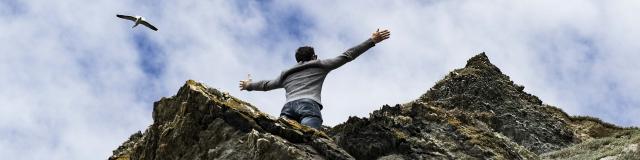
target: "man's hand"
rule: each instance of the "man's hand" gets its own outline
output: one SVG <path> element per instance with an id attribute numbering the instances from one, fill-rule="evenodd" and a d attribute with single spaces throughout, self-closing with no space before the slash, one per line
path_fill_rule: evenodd
<path id="1" fill-rule="evenodd" d="M 246 80 L 240 80 L 239 84 L 240 90 L 246 90 L 246 88 L 249 84 L 249 82 L 250 84 L 252 80 L 249 73 L 248 75 L 248 79 Z"/>
<path id="2" fill-rule="evenodd" d="M 384 40 L 389 38 L 390 36 L 390 31 L 385 29 L 386 30 L 380 31 L 378 28 L 377 31 L 375 31 L 372 35 L 371 39 L 376 43 L 378 43 Z"/>

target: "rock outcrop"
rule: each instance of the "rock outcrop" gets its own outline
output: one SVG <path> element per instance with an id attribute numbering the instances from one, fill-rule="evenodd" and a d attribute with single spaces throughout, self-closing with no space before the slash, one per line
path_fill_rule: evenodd
<path id="1" fill-rule="evenodd" d="M 255 107 L 225 93 L 196 82 L 189 79 L 174 97 L 164 98 L 154 104 L 153 117 L 154 123 L 143 133 L 133 134 L 123 145 L 119 147 L 109 159 L 121 160 L 132 159 L 187 159 L 191 160 L 198 159 L 354 159 L 350 155 L 336 145 L 325 133 L 301 125 L 294 121 L 283 119 L 277 119 L 261 112 Z"/>
<path id="2" fill-rule="evenodd" d="M 385 105 L 365 118 L 351 117 L 344 123 L 320 131 L 303 126 L 294 121 L 272 117 L 260 111 L 255 107 L 225 93 L 190 80 L 173 97 L 163 98 L 154 104 L 153 118 L 154 122 L 146 131 L 133 134 L 123 145 L 117 148 L 109 159 L 511 159 L 620 158 L 639 156 L 640 131 L 636 128 L 623 128 L 589 117 L 568 115 L 558 108 L 545 104 L 537 97 L 523 91 L 524 87 L 516 84 L 491 63 L 484 52 L 469 59 L 465 67 L 452 71 L 424 94 L 414 101 L 393 106 Z M 614 151 L 593 148 L 608 144 Z"/>

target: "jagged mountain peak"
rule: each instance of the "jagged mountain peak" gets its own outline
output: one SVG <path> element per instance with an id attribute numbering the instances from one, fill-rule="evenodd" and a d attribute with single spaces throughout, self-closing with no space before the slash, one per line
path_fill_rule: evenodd
<path id="1" fill-rule="evenodd" d="M 466 98 L 494 101 L 495 102 L 507 100 L 522 99 L 538 105 L 542 105 L 542 101 L 536 96 L 524 92 L 524 86 L 516 84 L 510 80 L 510 77 L 502 73 L 499 68 L 492 64 L 484 52 L 469 59 L 464 68 L 456 69 L 448 74 L 441 80 L 436 83 L 428 92 L 421 96 L 420 100 L 427 101 L 438 101 L 453 98 Z"/>
<path id="2" fill-rule="evenodd" d="M 430 154 L 442 155 L 439 158 L 465 157 L 488 158 L 505 157 L 512 159 L 531 158 L 538 154 L 566 147 L 579 141 L 572 132 L 570 125 L 557 116 L 547 112 L 540 112 L 546 107 L 538 98 L 523 91 L 524 87 L 514 83 L 495 66 L 491 63 L 484 52 L 469 59 L 464 68 L 456 69 L 448 74 L 426 93 L 417 100 L 403 105 L 387 106 L 375 112 L 367 119 L 351 118 L 345 123 L 333 128 L 341 131 L 335 134 L 338 144 L 357 158 L 367 159 L 392 153 L 413 152 L 420 150 L 420 141 L 425 139 L 418 138 L 412 140 L 404 139 L 409 142 L 392 145 L 387 142 L 403 141 L 390 135 L 417 135 L 439 137 L 435 139 L 427 140 L 442 143 L 453 141 L 457 142 L 446 146 L 430 146 L 444 149 L 434 151 Z M 389 153 L 381 152 L 373 152 L 361 149 L 372 142 L 376 142 Z M 402 155 L 417 159 L 431 157 L 427 155 Z M 359 144 L 355 139 L 362 139 L 362 137 L 376 137 Z M 414 123 L 402 124 L 394 124 L 401 119 Z M 387 136 L 380 134 L 378 130 L 390 130 Z M 438 132 L 433 129 L 437 129 L 445 132 Z M 459 150 L 467 150 L 464 152 L 456 152 Z M 502 149 L 495 148 L 503 145 Z M 374 133 L 378 136 L 369 136 Z M 403 149 L 402 144 L 407 145 Z M 350 128 L 360 128 L 355 130 Z"/>

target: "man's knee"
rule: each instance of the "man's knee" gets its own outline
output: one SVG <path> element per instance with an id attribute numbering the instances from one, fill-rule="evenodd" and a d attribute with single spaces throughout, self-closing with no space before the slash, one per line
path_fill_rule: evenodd
<path id="1" fill-rule="evenodd" d="M 323 121 L 320 117 L 310 116 L 306 116 L 308 117 L 303 117 L 301 121 L 301 124 L 306 125 L 313 128 L 317 129 L 321 129 L 321 126 Z"/>

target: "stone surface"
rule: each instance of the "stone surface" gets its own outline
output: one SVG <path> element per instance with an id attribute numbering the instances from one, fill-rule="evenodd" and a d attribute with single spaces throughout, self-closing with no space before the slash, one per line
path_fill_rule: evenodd
<path id="1" fill-rule="evenodd" d="M 637 148 L 640 143 L 640 131 L 636 128 L 628 128 L 621 131 L 615 132 L 608 136 L 586 140 L 584 142 L 559 150 L 542 154 L 539 156 L 545 159 L 606 159 L 613 160 L 611 159 L 624 160 L 640 160 L 640 150 Z"/>
<path id="2" fill-rule="evenodd" d="M 368 117 L 350 117 L 347 121 L 332 128 L 325 127 L 320 131 L 303 126 L 294 121 L 274 118 L 260 111 L 255 107 L 228 94 L 190 80 L 173 97 L 163 98 L 154 104 L 153 116 L 154 122 L 146 131 L 135 133 L 117 149 L 109 159 L 295 159 L 512 159 L 596 159 L 604 158 L 631 159 L 639 156 L 640 131 L 636 128 L 621 128 L 592 117 L 580 116 L 570 116 L 558 108 L 543 103 L 538 97 L 524 92 L 524 86 L 517 85 L 492 64 L 486 54 L 482 53 L 468 60 L 465 67 L 452 71 L 416 100 L 404 104 L 384 105 L 378 110 L 373 111 Z"/>

